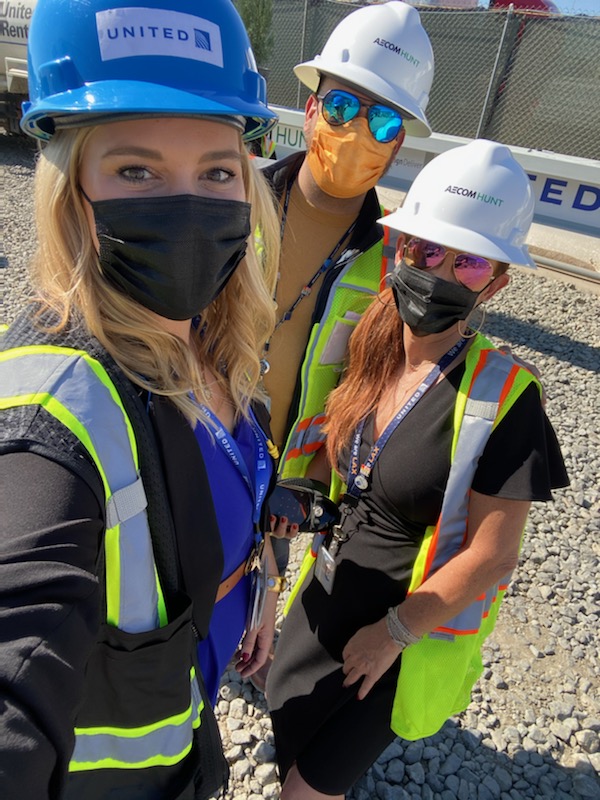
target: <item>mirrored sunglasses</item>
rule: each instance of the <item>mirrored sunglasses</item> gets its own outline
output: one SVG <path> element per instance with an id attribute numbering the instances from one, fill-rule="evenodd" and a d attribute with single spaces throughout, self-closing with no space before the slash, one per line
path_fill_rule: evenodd
<path id="1" fill-rule="evenodd" d="M 381 104 L 366 105 L 358 97 L 351 93 L 343 90 L 333 89 L 323 96 L 317 97 L 322 103 L 322 113 L 326 122 L 334 127 L 347 123 L 356 118 L 362 108 L 366 108 L 368 125 L 370 131 L 375 140 L 381 143 L 388 143 L 394 140 L 400 132 L 403 122 L 402 117 L 399 112 L 392 108 Z"/>
<path id="2" fill-rule="evenodd" d="M 405 250 L 403 256 L 407 265 L 422 269 L 428 269 L 437 267 L 442 263 L 448 252 L 454 256 L 453 265 L 454 275 L 459 283 L 474 292 L 480 292 L 488 285 L 493 278 L 494 267 L 490 261 L 485 258 L 465 253 L 457 253 L 439 244 L 426 240 L 414 237 L 409 239 L 401 235 L 398 240 L 398 247 Z"/>

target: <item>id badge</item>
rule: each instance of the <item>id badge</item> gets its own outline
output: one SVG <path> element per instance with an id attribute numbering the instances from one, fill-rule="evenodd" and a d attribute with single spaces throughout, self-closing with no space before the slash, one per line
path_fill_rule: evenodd
<path id="1" fill-rule="evenodd" d="M 321 545 L 318 552 L 315 567 L 315 577 L 323 587 L 328 594 L 332 594 L 333 585 L 335 576 L 336 566 L 334 557 L 324 545 Z"/>

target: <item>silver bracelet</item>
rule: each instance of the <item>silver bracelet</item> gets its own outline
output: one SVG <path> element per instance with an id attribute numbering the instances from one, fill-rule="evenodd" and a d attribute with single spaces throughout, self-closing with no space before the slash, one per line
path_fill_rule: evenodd
<path id="1" fill-rule="evenodd" d="M 403 649 L 409 645 L 417 643 L 421 637 L 415 636 L 399 619 L 397 614 L 398 606 L 389 608 L 386 617 L 386 625 L 389 634 L 394 643 Z"/>

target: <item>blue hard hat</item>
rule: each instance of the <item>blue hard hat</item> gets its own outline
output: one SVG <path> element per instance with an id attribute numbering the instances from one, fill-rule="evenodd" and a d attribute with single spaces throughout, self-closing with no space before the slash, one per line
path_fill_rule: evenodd
<path id="1" fill-rule="evenodd" d="M 224 116 L 239 120 L 246 141 L 262 135 L 275 125 L 277 117 L 266 105 L 266 82 L 259 73 L 243 22 L 230 0 L 39 0 L 32 18 L 28 43 L 29 101 L 23 104 L 22 128 L 28 135 L 48 140 L 58 127 L 89 125 L 112 120 L 119 115 L 163 115 Z"/>

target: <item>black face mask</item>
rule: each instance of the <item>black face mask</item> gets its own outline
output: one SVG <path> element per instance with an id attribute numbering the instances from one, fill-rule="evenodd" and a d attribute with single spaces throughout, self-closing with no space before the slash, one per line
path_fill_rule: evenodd
<path id="1" fill-rule="evenodd" d="M 459 284 L 455 284 L 437 277 L 424 270 L 408 266 L 402 261 L 390 275 L 390 281 L 400 317 L 416 335 L 423 335 L 445 331 L 458 321 L 466 319 L 474 307 L 478 294 Z"/>
<path id="2" fill-rule="evenodd" d="M 190 319 L 209 306 L 223 289 L 246 252 L 246 241 L 250 233 L 250 205 L 245 202 L 185 195 L 175 196 L 115 199 L 91 201 L 100 245 L 99 259 L 104 275 L 125 293 L 145 307 L 166 318 L 176 320 Z"/>

